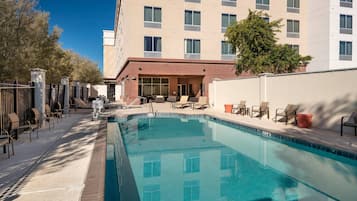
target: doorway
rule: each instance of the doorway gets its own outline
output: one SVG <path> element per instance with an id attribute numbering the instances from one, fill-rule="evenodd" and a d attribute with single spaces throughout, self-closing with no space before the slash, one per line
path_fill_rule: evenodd
<path id="1" fill-rule="evenodd" d="M 178 84 L 177 87 L 177 92 L 178 94 L 176 95 L 180 96 L 187 95 L 187 85 L 185 84 Z"/>

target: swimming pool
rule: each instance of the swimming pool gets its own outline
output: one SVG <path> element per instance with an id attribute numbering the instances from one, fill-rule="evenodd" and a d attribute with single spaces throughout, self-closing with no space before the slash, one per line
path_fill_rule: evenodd
<path id="1" fill-rule="evenodd" d="M 155 118 L 149 118 L 144 115 L 132 116 L 120 121 L 120 130 L 113 132 L 114 136 L 110 137 L 112 145 L 109 150 L 115 154 L 110 155 L 116 162 L 117 176 L 113 176 L 106 180 L 106 187 L 118 183 L 117 189 L 122 200 L 160 201 L 193 201 L 197 200 L 206 201 L 271 200 L 357 200 L 357 160 L 355 160 L 279 138 L 270 133 L 234 124 L 207 116 L 190 116 L 168 115 L 162 114 Z M 106 201 L 111 197 L 106 195 Z"/>

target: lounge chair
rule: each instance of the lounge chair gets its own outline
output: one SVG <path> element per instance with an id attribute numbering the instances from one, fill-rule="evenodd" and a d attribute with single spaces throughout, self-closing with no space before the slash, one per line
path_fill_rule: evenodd
<path id="1" fill-rule="evenodd" d="M 177 101 L 177 96 L 168 96 L 167 101 L 168 102 L 172 102 L 173 103 Z"/>
<path id="2" fill-rule="evenodd" d="M 165 100 L 164 96 L 160 95 L 156 95 L 154 101 L 154 102 L 158 103 L 162 103 L 166 101 Z"/>
<path id="3" fill-rule="evenodd" d="M 254 115 L 254 113 L 258 113 L 260 115 L 258 115 L 260 119 L 261 119 L 263 115 L 267 114 L 268 120 L 269 118 L 269 102 L 261 102 L 261 103 L 258 107 L 257 105 L 253 106 L 252 105 L 251 113 L 251 117 L 255 116 Z"/>
<path id="4" fill-rule="evenodd" d="M 10 136 L 12 136 L 12 132 L 16 132 L 20 129 L 23 129 L 25 134 L 26 133 L 29 134 L 29 140 L 32 141 L 32 137 L 31 136 L 35 128 L 33 127 L 29 121 L 24 122 L 27 124 L 20 126 L 20 121 L 18 115 L 15 113 L 9 113 L 8 116 L 9 121 L 9 125 L 8 134 L 10 134 Z M 37 133 L 37 138 L 38 136 L 38 131 Z M 17 133 L 14 135 L 17 136 Z"/>
<path id="5" fill-rule="evenodd" d="M 344 119 L 348 116 L 345 116 L 341 117 L 341 136 L 343 136 L 343 127 L 345 126 L 350 127 L 354 127 L 355 135 L 356 137 L 357 135 L 357 110 L 356 112 L 352 112 L 352 113 L 349 117 L 347 121 L 344 121 Z"/>
<path id="6" fill-rule="evenodd" d="M 246 102 L 245 100 L 241 100 L 239 104 L 232 108 L 232 113 L 245 115 L 246 113 Z"/>
<path id="7" fill-rule="evenodd" d="M 276 109 L 275 122 L 279 121 L 278 120 L 278 117 L 283 117 L 283 121 L 284 119 L 286 126 L 290 119 L 294 118 L 295 122 L 295 124 L 297 124 L 297 120 L 296 118 L 298 107 L 298 105 L 288 104 L 285 109 L 283 108 L 278 108 Z"/>
<path id="8" fill-rule="evenodd" d="M 0 146 L 4 146 L 4 154 L 7 149 L 8 157 L 9 159 L 10 157 L 10 143 L 12 147 L 12 155 L 14 155 L 14 146 L 13 142 L 14 140 L 12 136 L 4 129 L 1 129 L 0 132 Z"/>
<path id="9" fill-rule="evenodd" d="M 209 106 L 208 101 L 208 100 L 207 96 L 200 96 L 197 103 L 194 103 L 193 108 L 196 109 L 203 109 L 208 107 Z"/>
<path id="10" fill-rule="evenodd" d="M 92 109 L 92 104 L 89 104 L 84 101 L 83 100 L 78 98 L 74 98 L 74 102 L 76 106 L 77 110 L 78 108 L 85 109 Z"/>
<path id="11" fill-rule="evenodd" d="M 188 100 L 188 96 L 181 96 L 180 101 L 175 103 L 174 106 L 174 108 L 183 108 L 187 106 L 189 106 Z"/>

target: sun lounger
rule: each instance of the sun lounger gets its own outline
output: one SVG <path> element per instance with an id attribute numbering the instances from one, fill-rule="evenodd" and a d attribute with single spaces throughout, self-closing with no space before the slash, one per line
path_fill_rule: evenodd
<path id="1" fill-rule="evenodd" d="M 177 96 L 168 96 L 167 101 L 168 102 L 172 102 L 173 103 L 177 101 Z"/>
<path id="2" fill-rule="evenodd" d="M 158 103 L 162 103 L 166 101 L 165 100 L 164 96 L 160 95 L 156 95 L 155 98 L 154 102 Z"/>
<path id="3" fill-rule="evenodd" d="M 262 103 L 258 106 L 252 106 L 251 113 L 251 117 L 255 116 L 254 115 L 254 113 L 258 113 L 258 117 L 261 118 L 263 117 L 266 113 L 269 120 L 269 102 L 260 102 Z"/>
<path id="4" fill-rule="evenodd" d="M 357 136 L 357 110 L 356 112 L 352 112 L 352 113 L 349 117 L 347 121 L 344 121 L 347 116 L 343 116 L 341 119 L 341 136 L 343 136 L 343 128 L 344 126 L 348 127 L 352 127 L 354 128 L 355 136 Z"/>
<path id="5" fill-rule="evenodd" d="M 194 103 L 193 108 L 196 109 L 203 109 L 208 107 L 209 106 L 208 102 L 208 98 L 205 96 L 200 96 L 197 103 Z"/>
<path id="6" fill-rule="evenodd" d="M 174 108 L 183 108 L 187 106 L 189 106 L 188 100 L 188 96 L 181 96 L 180 101 L 175 103 L 174 106 Z"/>
<path id="7" fill-rule="evenodd" d="M 81 99 L 77 98 L 74 98 L 74 100 L 77 110 L 78 108 L 85 109 L 92 109 L 92 105 L 87 103 Z"/>
<path id="8" fill-rule="evenodd" d="M 277 108 L 276 110 L 275 121 L 276 122 L 278 121 L 278 117 L 283 117 L 283 119 L 285 122 L 286 125 L 290 119 L 294 118 L 295 122 L 295 124 L 297 124 L 296 115 L 297 115 L 298 105 L 288 104 L 285 109 L 281 108 Z"/>

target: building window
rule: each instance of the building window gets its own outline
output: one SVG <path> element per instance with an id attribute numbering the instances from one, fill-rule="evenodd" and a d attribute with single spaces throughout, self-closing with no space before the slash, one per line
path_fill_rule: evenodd
<path id="1" fill-rule="evenodd" d="M 143 188 L 143 200 L 146 201 L 160 201 L 160 185 L 145 185 Z"/>
<path id="2" fill-rule="evenodd" d="M 256 0 L 256 9 L 269 10 L 270 1 L 268 0 Z"/>
<path id="3" fill-rule="evenodd" d="M 287 0 L 287 12 L 299 13 L 300 5 L 300 0 Z"/>
<path id="4" fill-rule="evenodd" d="M 224 60 L 234 60 L 236 57 L 236 48 L 232 46 L 232 44 L 226 41 L 221 41 L 221 59 Z"/>
<path id="5" fill-rule="evenodd" d="M 144 27 L 157 28 L 161 28 L 161 8 L 156 7 L 152 7 L 146 6 L 144 8 Z"/>
<path id="6" fill-rule="evenodd" d="M 145 36 L 144 39 L 144 57 L 161 57 L 161 37 L 157 37 Z"/>
<path id="7" fill-rule="evenodd" d="M 288 47 L 292 49 L 297 51 L 298 54 L 299 52 L 299 45 L 291 44 L 289 44 Z"/>
<path id="8" fill-rule="evenodd" d="M 221 170 L 229 169 L 233 169 L 235 166 L 236 157 L 234 153 L 232 152 L 221 152 L 221 164 L 220 166 Z"/>
<path id="9" fill-rule="evenodd" d="M 340 0 L 340 5 L 341 7 L 345 7 L 352 8 L 353 6 L 353 0 Z"/>
<path id="10" fill-rule="evenodd" d="M 184 184 L 184 201 L 196 201 L 200 200 L 200 185 L 199 181 L 185 181 Z"/>
<path id="11" fill-rule="evenodd" d="M 238 4 L 236 4 L 236 0 L 222 0 L 222 5 L 225 6 L 230 6 L 234 7 Z"/>
<path id="12" fill-rule="evenodd" d="M 199 153 L 188 153 L 184 154 L 184 172 L 187 173 L 191 173 L 200 172 L 200 158 Z"/>
<path id="13" fill-rule="evenodd" d="M 156 77 L 141 77 L 140 79 L 139 77 L 138 95 L 141 96 L 146 97 L 156 95 L 162 95 L 167 97 L 169 93 L 169 82 L 168 78 Z"/>
<path id="14" fill-rule="evenodd" d="M 348 41 L 340 41 L 339 56 L 340 60 L 352 60 L 352 42 Z"/>
<path id="15" fill-rule="evenodd" d="M 300 26 L 299 21 L 297 20 L 287 20 L 287 37 L 295 38 L 299 38 Z"/>
<path id="16" fill-rule="evenodd" d="M 155 159 L 157 160 L 144 160 L 144 164 L 143 173 L 144 177 L 157 177 L 161 175 L 161 160 L 159 159 Z"/>
<path id="17" fill-rule="evenodd" d="M 185 10 L 185 30 L 192 31 L 200 31 L 201 18 L 200 11 Z"/>
<path id="18" fill-rule="evenodd" d="M 237 19 L 236 15 L 232 14 L 222 14 L 221 21 L 221 32 L 224 33 L 226 32 L 227 27 L 231 25 L 232 23 L 237 21 Z"/>
<path id="19" fill-rule="evenodd" d="M 350 15 L 340 15 L 340 33 L 345 34 L 352 34 L 352 16 Z"/>
<path id="20" fill-rule="evenodd" d="M 200 40 L 194 39 L 185 39 L 184 44 L 185 42 L 185 59 L 200 59 Z"/>

